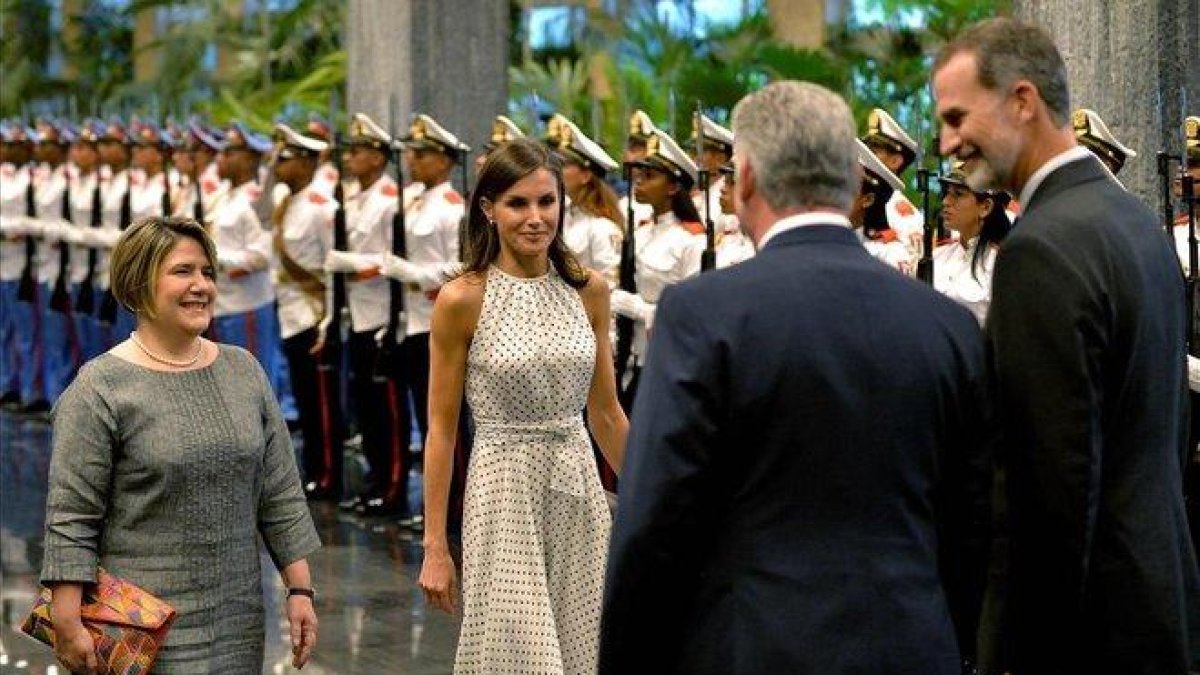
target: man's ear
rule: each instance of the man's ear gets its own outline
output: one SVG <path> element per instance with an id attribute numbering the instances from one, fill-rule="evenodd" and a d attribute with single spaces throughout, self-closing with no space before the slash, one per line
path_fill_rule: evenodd
<path id="1" fill-rule="evenodd" d="M 747 159 L 735 165 L 735 169 L 736 173 L 735 186 L 737 197 L 742 203 L 746 203 L 753 195 L 756 191 L 756 177 L 754 173 L 753 167 Z"/>
<path id="2" fill-rule="evenodd" d="M 1031 81 L 1022 79 L 1012 85 L 1011 95 L 1016 104 L 1016 111 L 1019 119 L 1023 122 L 1028 122 L 1033 119 L 1039 106 L 1046 106 L 1037 87 Z"/>

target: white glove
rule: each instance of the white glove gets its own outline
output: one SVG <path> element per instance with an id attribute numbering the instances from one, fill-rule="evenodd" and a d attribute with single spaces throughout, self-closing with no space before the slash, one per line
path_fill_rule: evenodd
<path id="1" fill-rule="evenodd" d="M 419 283 L 424 277 L 423 270 L 417 265 L 410 262 L 404 258 L 390 253 L 383 253 L 381 257 L 380 268 L 383 275 L 407 283 Z"/>
<path id="2" fill-rule="evenodd" d="M 121 236 L 122 231 L 116 228 L 100 227 L 102 228 L 89 228 L 89 232 L 95 243 L 95 248 L 105 248 L 112 249 Z"/>
<path id="3" fill-rule="evenodd" d="M 70 225 L 63 222 L 46 220 L 47 221 L 39 221 L 40 230 L 39 234 L 42 242 L 48 245 L 53 245 L 62 239 L 62 230 Z"/>
<path id="4" fill-rule="evenodd" d="M 648 323 L 652 320 L 654 312 L 654 305 L 645 301 L 640 295 L 630 293 L 620 289 L 613 289 L 610 300 L 612 309 L 615 313 L 643 323 Z"/>
<path id="5" fill-rule="evenodd" d="M 218 250 L 217 261 L 218 266 L 221 270 L 226 272 L 239 271 L 249 271 L 249 266 L 248 253 L 244 251 L 235 251 L 231 252 Z"/>
<path id="6" fill-rule="evenodd" d="M 74 245 L 79 245 L 85 243 L 85 235 L 84 228 L 66 224 L 60 230 L 60 237 L 63 242 Z"/>
<path id="7" fill-rule="evenodd" d="M 1194 392 L 1200 393 L 1200 359 L 1194 356 L 1188 355 L 1187 360 L 1188 378 L 1189 388 Z"/>
<path id="8" fill-rule="evenodd" d="M 378 257 L 333 250 L 327 252 L 323 268 L 326 273 L 354 273 L 372 269 L 378 266 Z M 369 259 L 375 257 L 375 262 Z"/>

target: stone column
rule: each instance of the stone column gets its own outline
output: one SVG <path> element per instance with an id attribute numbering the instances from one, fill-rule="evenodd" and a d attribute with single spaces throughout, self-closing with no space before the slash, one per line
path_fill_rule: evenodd
<path id="1" fill-rule="evenodd" d="M 1137 152 L 1138 157 L 1127 162 L 1119 177 L 1130 191 L 1142 197 L 1156 213 L 1161 212 L 1161 192 L 1158 181 L 1155 152 L 1166 147 L 1177 153 L 1182 146 L 1181 90 L 1185 90 L 1190 114 L 1200 111 L 1200 24 L 1200 4 L 1194 0 L 1143 0 L 1135 3 L 1124 0 L 1014 0 L 1014 15 L 1037 23 L 1050 32 L 1065 60 L 1069 74 L 1072 109 L 1086 107 L 1097 111 L 1120 141 Z"/>
<path id="2" fill-rule="evenodd" d="M 488 137 L 493 116 L 507 111 L 509 3 L 472 0 L 350 0 L 346 24 L 348 60 L 348 112 L 363 112 L 387 126 L 389 101 L 394 95 L 399 118 L 392 126 L 405 132 L 413 113 L 428 113 L 477 152 Z"/>

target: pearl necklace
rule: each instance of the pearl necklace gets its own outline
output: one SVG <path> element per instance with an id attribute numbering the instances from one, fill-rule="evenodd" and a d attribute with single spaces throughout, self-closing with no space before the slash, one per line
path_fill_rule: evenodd
<path id="1" fill-rule="evenodd" d="M 147 356 L 153 360 L 162 364 L 179 368 L 185 368 L 194 365 L 198 360 L 203 350 L 203 342 L 198 339 L 195 353 L 190 359 L 184 360 L 174 360 L 158 355 L 145 346 L 139 338 L 136 331 L 130 332 L 130 338 L 137 347 Z"/>

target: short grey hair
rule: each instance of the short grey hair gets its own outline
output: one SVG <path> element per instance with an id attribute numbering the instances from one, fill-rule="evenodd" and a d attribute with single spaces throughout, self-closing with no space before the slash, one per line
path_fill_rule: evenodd
<path id="1" fill-rule="evenodd" d="M 857 162 L 855 125 L 849 107 L 840 96 L 816 84 L 796 81 L 777 81 L 745 97 L 736 105 L 733 114 L 733 128 L 735 139 L 735 154 L 741 154 L 753 166 L 755 182 L 767 204 L 776 211 L 800 208 L 832 207 L 847 212 L 859 190 L 860 178 Z"/>
<path id="2" fill-rule="evenodd" d="M 1055 124 L 1062 127 L 1070 118 L 1071 108 L 1067 72 L 1065 63 L 1052 38 L 1045 30 L 1034 24 L 1002 17 L 985 20 L 971 25 L 943 48 L 936 59 L 932 71 L 937 74 L 957 53 L 969 53 L 975 55 L 980 85 L 990 91 L 1003 91 L 1022 78 L 1032 83 L 1045 103 Z"/>

